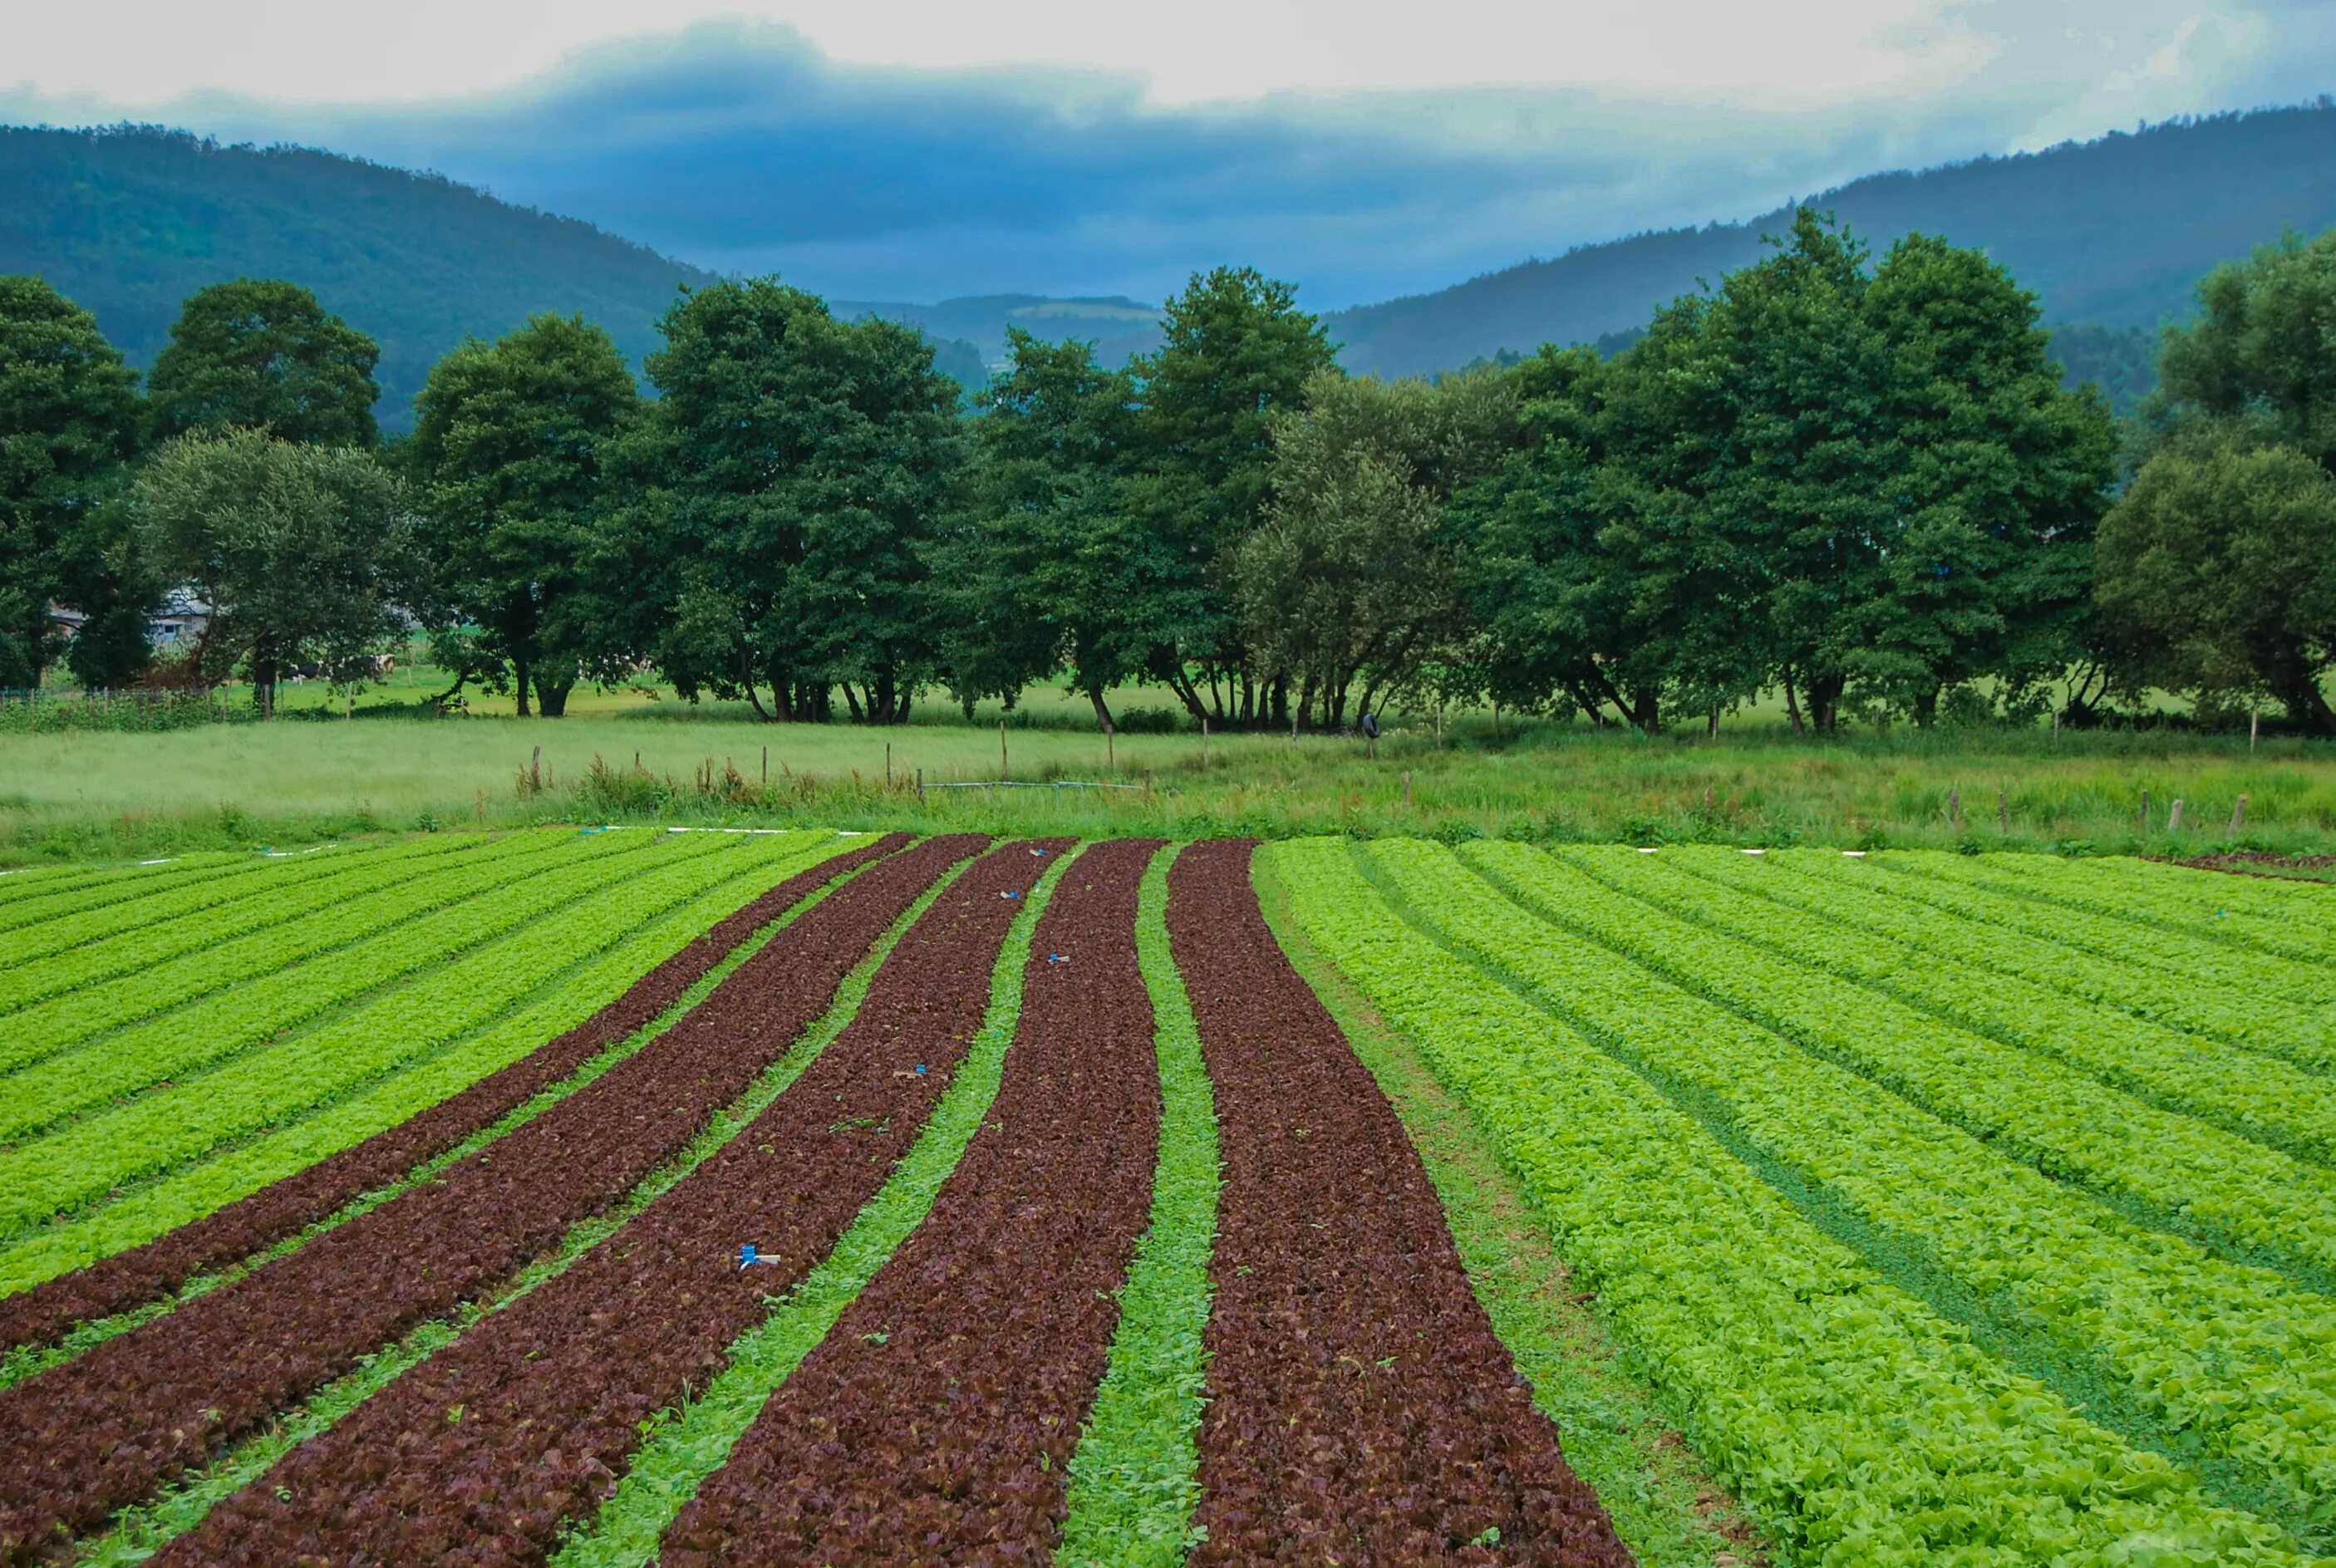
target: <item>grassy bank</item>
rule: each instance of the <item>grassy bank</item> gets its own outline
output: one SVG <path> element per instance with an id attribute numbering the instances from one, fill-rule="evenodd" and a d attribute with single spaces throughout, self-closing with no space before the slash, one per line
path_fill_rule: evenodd
<path id="1" fill-rule="evenodd" d="M 217 726 L 161 734 L 0 735 L 0 857 L 11 862 L 307 841 L 355 833 L 541 821 L 667 820 L 675 823 L 1162 834 L 1398 833 L 1544 840 L 2008 847 L 2195 854 L 2235 846 L 2299 854 L 2336 851 L 2336 747 L 2295 740 L 2204 737 L 2174 732 L 1871 731 L 1821 744 L 1759 725 L 1659 739 L 1552 724 L 1502 726 L 1475 715 L 1437 736 L 1425 721 L 1397 727 L 1374 749 L 1347 737 L 1102 735 L 1062 722 L 1008 729 L 1002 771 L 998 727 L 959 719 L 886 729 L 672 718 L 669 706 L 646 703 L 638 710 L 547 721 L 480 716 Z M 2247 797 L 2244 829 L 2229 830 L 2239 795 Z M 2168 809 L 2184 801 L 2183 828 L 2169 832 Z"/>

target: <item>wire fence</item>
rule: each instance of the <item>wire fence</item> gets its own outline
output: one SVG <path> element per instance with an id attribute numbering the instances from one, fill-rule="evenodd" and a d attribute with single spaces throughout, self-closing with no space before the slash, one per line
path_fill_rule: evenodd
<path id="1" fill-rule="evenodd" d="M 0 734 L 83 730 L 160 731 L 214 724 L 245 722 L 259 716 L 248 690 L 190 687 L 122 689 L 0 688 Z"/>

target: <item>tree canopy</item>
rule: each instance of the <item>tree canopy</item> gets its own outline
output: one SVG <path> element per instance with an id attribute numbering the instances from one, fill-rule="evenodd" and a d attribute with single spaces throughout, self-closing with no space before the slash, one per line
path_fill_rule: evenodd
<path id="1" fill-rule="evenodd" d="M 607 448 L 635 419 L 640 404 L 631 375 L 606 333 L 577 317 L 541 316 L 494 343 L 467 342 L 438 362 L 417 399 L 415 430 L 399 453 L 416 483 L 419 546 L 433 568 L 432 603 L 473 635 L 442 639 L 459 676 L 516 692 L 518 712 L 528 715 L 531 695 L 548 717 L 563 714 L 569 692 L 592 669 L 601 642 L 593 623 L 600 601 L 590 593 Z"/>
<path id="2" fill-rule="evenodd" d="M 50 612 L 53 601 L 84 608 L 90 616 L 79 673 L 92 684 L 112 685 L 124 626 L 142 642 L 144 609 L 108 560 L 106 501 L 120 486 L 124 464 L 137 449 L 141 411 L 134 377 L 88 314 L 39 278 L 0 275 L 0 687 L 33 687 L 60 649 L 62 635 Z"/>
<path id="3" fill-rule="evenodd" d="M 380 353 L 375 340 L 324 310 L 307 288 L 279 280 L 241 278 L 203 288 L 190 296 L 149 377 L 155 436 L 262 427 L 281 440 L 370 447 L 378 438 L 373 409 L 380 392 L 373 375 Z"/>

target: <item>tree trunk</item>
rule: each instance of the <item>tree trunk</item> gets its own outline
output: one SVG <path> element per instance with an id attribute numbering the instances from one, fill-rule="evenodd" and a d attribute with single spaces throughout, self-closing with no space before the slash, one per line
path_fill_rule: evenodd
<path id="1" fill-rule="evenodd" d="M 1288 707 L 1289 678 L 1285 673 L 1276 676 L 1270 688 L 1270 716 L 1271 724 L 1277 731 L 1287 726 L 1290 721 Z"/>
<path id="2" fill-rule="evenodd" d="M 516 716 L 522 718 L 530 716 L 530 695 L 531 677 L 531 668 L 529 661 L 523 657 L 515 657 L 512 661 L 515 677 Z"/>
<path id="3" fill-rule="evenodd" d="M 2336 709 L 2331 709 L 2312 672 L 2299 670 L 2287 672 L 2274 684 L 2274 695 L 2279 696 L 2292 722 L 2304 734 L 2318 736 L 2336 735 Z"/>
<path id="4" fill-rule="evenodd" d="M 1643 687 L 1632 693 L 1629 715 L 1630 723 L 1651 738 L 1658 734 L 1660 727 L 1660 692 L 1656 687 Z"/>
<path id="5" fill-rule="evenodd" d="M 1797 702 L 1794 680 L 1788 673 L 1783 681 L 1791 730 L 1794 735 L 1799 735 L 1805 733 L 1805 726 L 1801 709 Z"/>
<path id="6" fill-rule="evenodd" d="M 1811 678 L 1808 683 L 1808 710 L 1810 721 L 1817 733 L 1831 735 L 1836 733 L 1839 702 L 1845 685 L 1845 677 L 1838 674 Z"/>
<path id="7" fill-rule="evenodd" d="M 845 696 L 854 723 L 865 722 L 863 712 L 858 696 L 852 684 L 847 680 L 842 685 Z"/>
<path id="8" fill-rule="evenodd" d="M 1100 728 L 1106 733 L 1115 729 L 1115 725 L 1100 687 L 1090 687 L 1087 692 Z"/>
<path id="9" fill-rule="evenodd" d="M 1918 728 L 1930 729 L 1935 725 L 1939 700 L 1943 686 L 1935 684 L 1917 694 L 1914 705 L 1914 716 Z"/>
<path id="10" fill-rule="evenodd" d="M 256 702 L 263 717 L 273 717 L 275 711 L 275 701 L 277 667 L 275 659 L 256 657 L 253 662 L 253 680 Z"/>
<path id="11" fill-rule="evenodd" d="M 535 681 L 539 713 L 545 718 L 563 717 L 567 700 L 575 682 L 571 679 L 548 680 L 539 674 Z"/>

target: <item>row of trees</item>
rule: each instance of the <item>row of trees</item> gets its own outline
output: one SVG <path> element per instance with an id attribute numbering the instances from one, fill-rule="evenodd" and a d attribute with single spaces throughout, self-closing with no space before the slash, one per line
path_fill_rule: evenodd
<path id="1" fill-rule="evenodd" d="M 1483 700 L 1659 730 L 1782 689 L 1796 724 L 1831 731 L 1850 713 L 2038 715 L 2057 702 L 2075 723 L 2154 686 L 2231 708 L 2271 697 L 2304 727 L 2336 732 L 2317 682 L 2336 652 L 2336 237 L 2283 244 L 2207 280 L 2197 321 L 2166 335 L 2160 393 L 2121 443 L 2101 397 L 2063 389 L 2031 297 L 1981 254 L 1915 235 L 1876 260 L 1831 223 L 1803 211 L 1769 257 L 1659 311 L 1647 335 L 1611 357 L 1572 348 L 1421 383 L 1348 378 L 1289 287 L 1242 269 L 1206 273 L 1165 307 L 1163 346 L 1123 368 L 1025 335 L 969 411 L 915 332 L 885 320 L 838 321 L 816 297 L 764 278 L 686 292 L 666 315 L 645 397 L 605 333 L 552 316 L 445 356 L 417 399 L 412 435 L 383 446 L 372 424 L 374 345 L 288 284 L 237 281 L 193 296 L 143 394 L 87 317 L 33 278 L 0 279 L 0 685 L 25 682 L 60 652 L 85 684 L 119 685 L 145 659 L 144 614 L 163 588 L 188 583 L 214 605 L 209 667 L 244 667 L 264 694 L 288 663 L 350 664 L 418 620 L 458 676 L 558 716 L 574 687 L 655 667 L 684 693 L 746 700 L 768 718 L 898 722 L 930 691 L 968 704 L 1062 677 L 1110 724 L 1109 691 L 1153 681 L 1216 726 L 1342 726 L 1392 698 Z M 50 606 L 89 618 L 63 648 Z"/>

